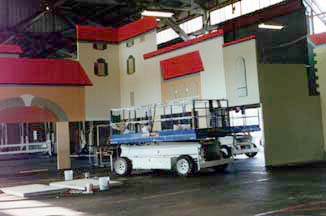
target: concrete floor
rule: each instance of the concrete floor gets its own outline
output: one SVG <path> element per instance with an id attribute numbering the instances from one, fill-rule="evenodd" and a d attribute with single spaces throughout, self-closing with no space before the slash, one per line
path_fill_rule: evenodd
<path id="1" fill-rule="evenodd" d="M 22 215 L 26 216 L 75 215 L 92 215 L 101 216 L 112 215 L 116 216 L 125 215 L 135 216 L 146 215 L 210 215 L 214 216 L 245 215 L 254 215 L 258 216 L 271 215 L 326 215 L 326 166 L 322 165 L 287 169 L 265 172 L 263 154 L 253 159 L 239 159 L 232 164 L 225 173 L 215 173 L 207 171 L 190 178 L 177 177 L 168 172 L 157 174 L 142 173 L 128 178 L 114 178 L 124 181 L 124 186 L 107 192 L 97 193 L 93 195 L 68 195 L 57 197 L 48 197 L 37 200 L 21 200 L 0 194 L 0 215 L 11 216 Z M 12 184 L 16 184 L 22 179 L 26 181 L 45 181 L 45 173 L 36 175 L 14 176 L 10 178 Z M 0 184 L 4 185 L 5 176 L 1 175 Z"/>

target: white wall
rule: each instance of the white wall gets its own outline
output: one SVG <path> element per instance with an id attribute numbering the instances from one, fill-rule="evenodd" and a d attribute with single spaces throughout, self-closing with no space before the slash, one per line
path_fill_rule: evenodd
<path id="1" fill-rule="evenodd" d="M 256 40 L 251 40 L 229 46 L 224 48 L 224 65 L 225 69 L 226 87 L 227 97 L 230 106 L 236 106 L 260 103 L 259 88 L 258 80 L 257 63 Z M 245 63 L 247 94 L 248 95 L 242 94 L 244 92 L 238 88 L 243 85 L 242 74 L 239 73 L 243 72 L 239 70 L 239 66 L 238 62 L 240 59 L 244 59 Z"/>
<path id="2" fill-rule="evenodd" d="M 259 97 L 257 71 L 256 50 L 254 41 L 250 41 L 224 48 L 223 47 L 224 40 L 222 36 L 209 39 L 201 42 L 150 58 L 145 60 L 142 55 L 157 50 L 156 39 L 156 31 L 151 31 L 134 38 L 134 46 L 127 47 L 127 41 L 122 42 L 118 45 L 108 45 L 108 49 L 101 51 L 93 49 L 93 44 L 85 42 L 78 42 L 78 58 L 93 83 L 93 87 L 86 87 L 86 116 L 87 120 L 103 120 L 107 119 L 109 109 L 119 107 L 127 107 L 132 105 L 130 96 L 133 91 L 135 106 L 164 102 L 162 98 L 162 84 L 167 81 L 163 80 L 160 64 L 160 61 L 198 50 L 202 59 L 205 70 L 197 74 L 197 79 L 200 97 L 206 99 L 223 99 L 228 98 L 232 105 L 259 103 Z M 232 66 L 236 57 L 240 53 L 246 60 L 247 66 L 249 94 L 248 98 L 238 98 L 234 95 L 233 84 L 236 75 Z M 105 77 L 99 77 L 94 74 L 94 64 L 98 58 L 103 58 L 108 62 L 109 68 L 109 76 Z M 130 55 L 135 58 L 135 73 L 130 75 L 127 72 L 127 60 Z M 181 80 L 193 75 L 177 78 Z M 224 67 L 229 72 L 225 72 Z"/>
<path id="3" fill-rule="evenodd" d="M 203 62 L 204 67 L 204 71 L 200 72 L 201 88 L 201 97 L 207 99 L 222 99 L 226 98 L 225 76 L 224 73 L 223 50 L 223 37 L 217 37 L 189 46 L 185 47 L 163 54 L 145 60 L 145 66 L 146 70 L 150 71 L 150 75 L 152 76 L 151 82 L 160 83 L 162 79 L 162 77 L 160 65 L 160 61 L 184 54 L 194 51 L 199 51 Z M 151 85 L 146 82 L 145 85 Z"/>
<path id="4" fill-rule="evenodd" d="M 85 42 L 77 42 L 78 50 L 78 59 L 86 72 L 88 76 L 93 84 L 93 86 L 89 86 L 85 87 L 85 106 L 86 120 L 108 120 L 109 112 L 109 108 L 115 108 L 120 107 L 120 88 L 119 59 L 119 47 L 115 45 L 108 44 L 107 49 L 102 51 L 93 49 L 93 43 Z M 105 59 L 108 64 L 108 76 L 104 77 L 96 76 L 94 72 L 94 64 L 99 57 Z"/>
<path id="5" fill-rule="evenodd" d="M 314 49 L 316 56 L 315 58 L 316 64 L 315 68 L 317 69 L 316 74 L 319 78 L 318 80 L 320 96 L 321 100 L 322 118 L 323 130 L 325 134 L 326 130 L 326 45 L 324 45 L 318 47 Z M 324 150 L 326 153 L 326 137 L 324 133 Z"/>
<path id="6" fill-rule="evenodd" d="M 120 87 L 121 93 L 121 106 L 125 107 L 130 105 L 130 93 L 134 91 L 135 102 L 135 106 L 147 104 L 157 103 L 161 101 L 161 93 L 160 80 L 158 75 L 157 77 L 157 71 L 153 70 L 146 64 L 144 59 L 143 54 L 153 51 L 157 49 L 156 40 L 156 30 L 141 35 L 137 37 L 133 38 L 135 44 L 131 47 L 126 46 L 127 40 L 119 44 L 119 55 L 120 77 L 121 83 Z M 127 58 L 131 55 L 135 58 L 135 62 L 136 70 L 134 74 L 128 75 L 127 72 Z"/>

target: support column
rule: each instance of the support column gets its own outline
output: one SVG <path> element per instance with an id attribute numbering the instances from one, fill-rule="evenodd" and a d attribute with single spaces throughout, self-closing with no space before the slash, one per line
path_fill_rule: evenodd
<path id="1" fill-rule="evenodd" d="M 69 169 L 71 168 L 70 149 L 70 141 L 69 126 L 69 122 L 57 122 L 56 125 L 57 154 L 57 169 L 61 170 L 62 169 Z"/>

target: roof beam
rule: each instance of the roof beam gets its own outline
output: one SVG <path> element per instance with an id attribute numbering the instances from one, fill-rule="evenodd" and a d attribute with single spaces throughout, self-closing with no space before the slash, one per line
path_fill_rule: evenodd
<path id="1" fill-rule="evenodd" d="M 166 19 L 162 19 L 164 23 L 168 25 L 179 35 L 181 39 L 185 41 L 190 39 L 188 35 L 186 34 L 184 30 L 180 28 L 180 27 L 177 23 L 173 18 L 168 18 Z"/>
<path id="2" fill-rule="evenodd" d="M 29 27 L 43 16 L 46 12 L 44 11 L 42 12 L 40 12 L 33 16 L 29 18 L 17 25 L 16 24 L 15 31 L 16 32 L 18 32 L 19 29 L 23 30 Z M 6 44 L 11 42 L 16 36 L 14 33 L 13 35 L 12 35 L 4 41 L 3 40 L 2 44 Z"/>
<path id="3" fill-rule="evenodd" d="M 28 18 L 22 22 L 15 26 L 15 32 L 18 32 L 18 30 L 24 30 L 28 28 L 32 25 L 47 13 L 49 11 L 40 11 L 42 12 L 38 12 L 34 15 Z M 62 5 L 66 0 L 58 0 L 52 5 L 53 9 L 54 9 Z M 14 33 L 13 35 L 12 35 L 4 41 L 3 40 L 2 44 L 6 44 L 11 42 L 16 36 Z"/>

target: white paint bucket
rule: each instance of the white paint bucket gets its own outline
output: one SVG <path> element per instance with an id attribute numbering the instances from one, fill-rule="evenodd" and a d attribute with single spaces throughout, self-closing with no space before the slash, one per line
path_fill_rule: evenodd
<path id="1" fill-rule="evenodd" d="M 100 191 L 108 190 L 109 188 L 110 177 L 100 177 L 99 180 L 99 185 Z"/>
<path id="2" fill-rule="evenodd" d="M 73 179 L 73 170 L 68 170 L 64 171 L 65 182 L 66 181 L 72 181 Z"/>
<path id="3" fill-rule="evenodd" d="M 94 193 L 94 188 L 92 183 L 88 183 L 86 186 L 86 193 L 90 193 L 90 194 Z"/>

